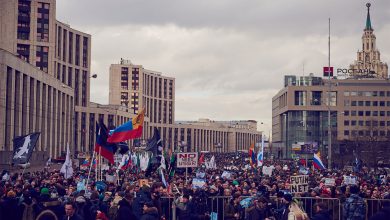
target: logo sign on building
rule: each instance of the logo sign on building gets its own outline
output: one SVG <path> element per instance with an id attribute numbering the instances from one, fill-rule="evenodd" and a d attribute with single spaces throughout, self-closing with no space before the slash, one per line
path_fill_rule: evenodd
<path id="1" fill-rule="evenodd" d="M 308 188 L 309 176 L 307 175 L 300 175 L 296 176 L 291 176 L 290 179 L 291 189 L 291 193 L 297 193 L 308 192 Z"/>
<path id="2" fill-rule="evenodd" d="M 196 152 L 190 152 L 186 153 L 178 153 L 177 156 L 177 167 L 180 168 L 193 167 L 197 167 L 198 165 L 198 153 Z"/>
<path id="3" fill-rule="evenodd" d="M 323 76 L 326 77 L 331 76 L 332 78 L 333 74 L 333 67 L 323 67 Z"/>

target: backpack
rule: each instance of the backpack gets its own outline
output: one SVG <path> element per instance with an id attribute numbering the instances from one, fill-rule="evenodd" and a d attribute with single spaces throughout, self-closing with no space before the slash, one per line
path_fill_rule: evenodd
<path id="1" fill-rule="evenodd" d="M 36 219 L 34 217 L 33 203 L 29 205 L 25 204 L 27 203 L 22 203 L 22 204 L 24 207 L 23 211 L 22 220 L 32 220 Z"/>

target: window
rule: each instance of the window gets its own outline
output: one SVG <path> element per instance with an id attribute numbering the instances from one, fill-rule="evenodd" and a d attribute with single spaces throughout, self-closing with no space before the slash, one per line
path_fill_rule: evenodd
<path id="1" fill-rule="evenodd" d="M 358 122 L 359 127 L 360 126 L 364 126 L 364 121 L 360 120 Z"/>
<path id="2" fill-rule="evenodd" d="M 372 121 L 372 126 L 377 127 L 378 125 L 378 121 L 374 121 L 376 120 Z"/>
<path id="3" fill-rule="evenodd" d="M 365 111 L 365 116 L 371 116 L 371 111 Z"/>
<path id="4" fill-rule="evenodd" d="M 351 106 L 357 106 L 357 101 L 351 101 Z"/>
<path id="5" fill-rule="evenodd" d="M 364 111 L 358 111 L 358 116 L 364 116 Z"/>
<path id="6" fill-rule="evenodd" d="M 357 114 L 357 112 L 355 111 L 351 111 L 351 116 L 356 116 Z"/>
<path id="7" fill-rule="evenodd" d="M 344 126 L 349 126 L 349 121 L 348 120 L 344 120 Z"/>
<path id="8" fill-rule="evenodd" d="M 330 95 L 329 92 L 326 92 L 326 103 L 330 103 L 330 107 L 331 106 L 336 106 L 337 104 L 337 92 L 330 92 Z M 330 97 L 330 102 L 329 102 L 328 98 Z"/>
<path id="9" fill-rule="evenodd" d="M 37 17 L 37 41 L 46 42 L 50 41 L 49 40 L 49 12 L 50 4 L 48 3 L 43 3 L 39 2 L 38 4 Z"/>
<path id="10" fill-rule="evenodd" d="M 371 102 L 369 101 L 365 101 L 365 106 L 371 106 Z"/>
<path id="11" fill-rule="evenodd" d="M 344 111 L 344 116 L 349 116 L 349 111 Z"/>
<path id="12" fill-rule="evenodd" d="M 306 105 L 306 91 L 295 91 L 295 105 L 304 106 Z"/>
<path id="13" fill-rule="evenodd" d="M 378 111 L 373 111 L 372 114 L 372 116 L 378 116 Z"/>
<path id="14" fill-rule="evenodd" d="M 344 106 L 350 106 L 350 100 L 344 100 Z"/>
<path id="15" fill-rule="evenodd" d="M 344 134 L 345 136 L 349 136 L 349 130 L 344 130 Z"/>
<path id="16" fill-rule="evenodd" d="M 381 136 L 385 136 L 386 134 L 387 133 L 383 130 L 380 130 L 379 135 Z"/>
<path id="17" fill-rule="evenodd" d="M 385 121 L 380 121 L 379 124 L 381 127 L 385 126 L 386 121 L 385 123 Z"/>
<path id="18" fill-rule="evenodd" d="M 385 111 L 380 111 L 379 114 L 379 116 L 385 116 Z"/>
<path id="19" fill-rule="evenodd" d="M 356 126 L 356 121 L 354 120 L 351 121 L 351 126 Z"/>
<path id="20" fill-rule="evenodd" d="M 350 96 L 350 92 L 348 91 L 344 91 L 344 96 Z"/>
<path id="21" fill-rule="evenodd" d="M 371 126 L 371 121 L 366 121 L 366 126 L 369 126 L 367 127 Z"/>
<path id="22" fill-rule="evenodd" d="M 378 106 L 378 101 L 373 101 L 372 106 Z"/>
<path id="23" fill-rule="evenodd" d="M 48 47 L 42 46 L 37 46 L 36 51 L 36 66 L 42 70 L 43 71 L 47 73 L 48 71 Z"/>
<path id="24" fill-rule="evenodd" d="M 385 101 L 380 101 L 379 104 L 379 106 L 383 106 L 381 107 L 385 106 Z"/>
<path id="25" fill-rule="evenodd" d="M 390 126 L 390 121 L 387 121 L 387 124 L 385 125 Z"/>
<path id="26" fill-rule="evenodd" d="M 364 106 L 364 101 L 358 101 L 358 106 Z"/>
<path id="27" fill-rule="evenodd" d="M 380 91 L 379 94 L 380 97 L 384 97 L 385 95 L 385 91 Z"/>

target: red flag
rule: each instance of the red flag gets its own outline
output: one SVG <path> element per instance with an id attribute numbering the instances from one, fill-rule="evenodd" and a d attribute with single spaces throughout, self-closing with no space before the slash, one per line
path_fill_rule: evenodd
<path id="1" fill-rule="evenodd" d="M 203 164 L 205 160 L 204 155 L 205 157 L 204 153 L 202 153 L 199 159 L 199 160 L 198 164 L 201 165 Z"/>

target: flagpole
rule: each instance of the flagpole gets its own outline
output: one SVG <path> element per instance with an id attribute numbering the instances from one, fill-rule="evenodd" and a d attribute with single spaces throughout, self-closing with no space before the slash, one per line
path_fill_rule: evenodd
<path id="1" fill-rule="evenodd" d="M 98 168 L 98 177 L 101 182 L 101 163 L 102 165 L 101 156 L 101 147 L 103 146 L 100 146 L 99 149 L 99 164 L 97 164 Z"/>
<path id="2" fill-rule="evenodd" d="M 88 186 L 90 175 L 93 163 L 95 154 L 95 152 L 93 152 L 92 160 L 90 161 L 90 165 L 87 179 L 86 186 Z"/>

